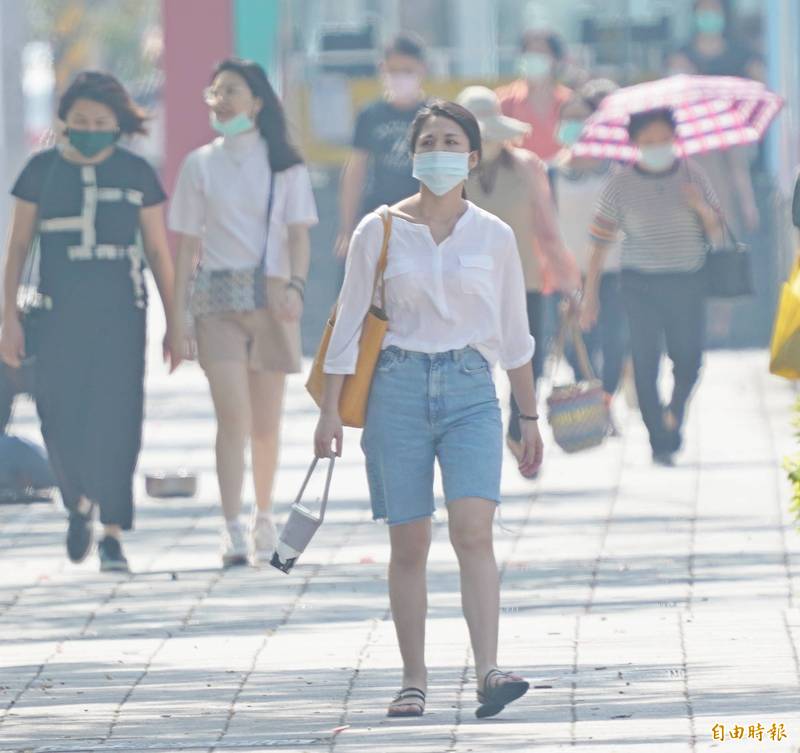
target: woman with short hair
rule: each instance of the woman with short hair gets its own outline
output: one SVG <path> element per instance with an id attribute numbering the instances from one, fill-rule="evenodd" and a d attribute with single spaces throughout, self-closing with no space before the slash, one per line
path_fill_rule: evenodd
<path id="1" fill-rule="evenodd" d="M 79 74 L 60 99 L 58 115 L 64 126 L 64 142 L 31 157 L 11 191 L 16 198 L 6 264 L 4 309 L 0 357 L 15 368 L 29 352 L 16 307 L 17 292 L 30 246 L 38 233 L 40 247 L 39 288 L 45 306 L 36 330 L 36 401 L 46 445 L 69 516 L 67 551 L 72 562 L 81 562 L 91 550 L 93 513 L 97 507 L 105 533 L 98 546 L 101 570 L 129 570 L 121 545 L 121 531 L 133 528 L 132 480 L 140 449 L 143 414 L 147 296 L 142 248 L 155 279 L 171 331 L 173 269 L 164 226 L 162 205 L 166 197 L 153 168 L 140 157 L 117 144 L 121 136 L 145 133 L 146 116 L 111 74 L 89 71 Z"/>
<path id="2" fill-rule="evenodd" d="M 703 351 L 706 285 L 703 271 L 708 243 L 721 244 L 723 231 L 719 203 L 705 174 L 694 163 L 677 158 L 674 144 L 676 123 L 671 109 L 658 109 L 633 115 L 628 126 L 630 140 L 639 150 L 638 161 L 613 173 L 600 196 L 591 230 L 592 249 L 586 283 L 581 323 L 588 330 L 597 322 L 600 302 L 599 291 L 606 255 L 618 236 L 622 235 L 621 268 L 622 297 L 627 311 L 638 401 L 656 464 L 671 466 L 682 443 L 682 429 L 687 403 L 699 376 Z M 674 384 L 670 399 L 663 405 L 659 392 L 659 373 L 664 341 L 673 366 Z"/>

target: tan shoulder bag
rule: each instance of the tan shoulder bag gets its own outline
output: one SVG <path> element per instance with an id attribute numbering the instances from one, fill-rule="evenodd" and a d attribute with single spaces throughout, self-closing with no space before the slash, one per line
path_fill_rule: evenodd
<path id="1" fill-rule="evenodd" d="M 384 272 L 388 261 L 388 249 L 392 226 L 392 214 L 388 211 L 383 215 L 384 234 L 382 247 L 374 278 L 370 308 L 364 320 L 359 345 L 359 350 L 355 373 L 346 376 L 339 402 L 339 411 L 342 422 L 345 426 L 363 428 L 365 421 L 368 397 L 374 372 L 381 350 L 381 346 L 388 327 L 388 319 L 386 312 Z M 321 406 L 325 382 L 324 364 L 335 323 L 337 306 L 335 306 L 326 324 L 306 385 L 307 390 L 317 405 Z M 381 286 L 380 307 L 373 304 L 379 281 Z"/>

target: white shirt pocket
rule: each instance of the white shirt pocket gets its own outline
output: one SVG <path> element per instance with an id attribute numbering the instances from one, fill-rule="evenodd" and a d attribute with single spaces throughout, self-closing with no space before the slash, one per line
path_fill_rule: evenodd
<path id="1" fill-rule="evenodd" d="M 492 256 L 484 254 L 460 254 L 459 259 L 459 275 L 462 293 L 480 295 L 487 298 L 492 297 L 493 287 L 494 260 Z"/>

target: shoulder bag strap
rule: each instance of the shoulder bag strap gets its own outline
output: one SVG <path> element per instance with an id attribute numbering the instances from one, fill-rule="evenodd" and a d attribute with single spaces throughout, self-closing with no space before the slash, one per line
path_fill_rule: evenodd
<path id="1" fill-rule="evenodd" d="M 385 285 L 384 274 L 388 261 L 388 248 L 391 235 L 392 223 L 392 216 L 388 208 L 382 217 L 384 231 L 382 245 L 380 255 L 376 267 L 372 291 L 370 301 L 370 307 L 373 304 L 379 281 L 381 285 L 381 308 L 385 307 Z M 339 296 L 333 305 L 329 319 L 329 323 L 332 327 L 336 320 L 336 313 L 338 309 Z"/>
<path id="2" fill-rule="evenodd" d="M 597 378 L 591 363 L 586 345 L 577 320 L 573 318 L 571 323 L 572 329 L 573 341 L 579 365 L 585 379 L 591 381 Z"/>
<path id="3" fill-rule="evenodd" d="M 725 243 L 726 234 L 730 240 L 733 248 L 738 248 L 740 244 L 732 229 L 724 215 L 720 209 L 714 209 L 722 225 L 722 242 Z M 689 166 L 688 157 L 682 159 L 689 184 L 693 185 L 697 185 L 693 179 L 691 170 Z M 708 252 L 712 253 L 714 249 L 713 244 L 707 237 L 706 241 L 708 245 Z"/>
<path id="4" fill-rule="evenodd" d="M 376 269 L 372 292 L 372 296 L 371 303 L 374 298 L 377 289 L 379 278 L 381 289 L 381 309 L 385 309 L 385 279 L 384 275 L 388 260 L 388 249 L 391 235 L 392 225 L 392 216 L 388 207 L 382 218 L 383 222 L 384 232 L 382 246 Z"/>
<path id="5" fill-rule="evenodd" d="M 571 334 L 579 366 L 584 379 L 590 381 L 594 380 L 596 376 L 576 317 L 567 311 L 562 311 L 561 319 L 556 344 L 554 350 L 554 359 L 551 373 L 554 373 L 563 359 L 567 335 Z"/>
<path id="6" fill-rule="evenodd" d="M 209 171 L 206 162 L 206 155 L 203 153 L 195 153 L 200 164 L 200 173 L 203 193 L 203 197 L 205 204 L 205 215 L 208 216 L 208 198 L 210 179 Z M 193 263 L 194 264 L 190 281 L 190 290 L 201 271 L 204 252 L 204 245 L 201 238 L 201 242 L 199 245 L 199 249 Z M 187 297 L 187 306 L 191 306 L 190 305 Z M 213 141 L 211 147 L 214 148 Z"/>
<path id="7" fill-rule="evenodd" d="M 270 229 L 276 182 L 276 173 L 270 168 L 270 177 L 269 192 L 267 204 L 266 235 L 263 251 L 258 266 L 266 273 L 265 265 L 267 256 L 270 233 Z"/>

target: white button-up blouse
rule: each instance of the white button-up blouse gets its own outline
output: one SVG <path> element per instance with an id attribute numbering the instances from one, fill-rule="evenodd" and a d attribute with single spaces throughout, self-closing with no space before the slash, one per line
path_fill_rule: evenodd
<path id="1" fill-rule="evenodd" d="M 493 365 L 497 362 L 505 369 L 517 368 L 531 360 L 535 345 L 529 331 L 523 273 L 514 235 L 510 227 L 495 216 L 468 202 L 467 210 L 458 220 L 450 236 L 437 246 L 427 226 L 393 216 L 385 280 L 388 329 L 382 347 L 396 346 L 406 350 L 432 354 L 472 346 Z M 356 228 L 349 249 L 344 280 L 338 306 L 336 322 L 328 348 L 323 372 L 331 374 L 351 374 L 355 372 L 362 325 L 369 308 L 375 272 L 382 244 L 384 206 L 367 215 Z M 380 303 L 380 285 L 374 300 Z"/>

